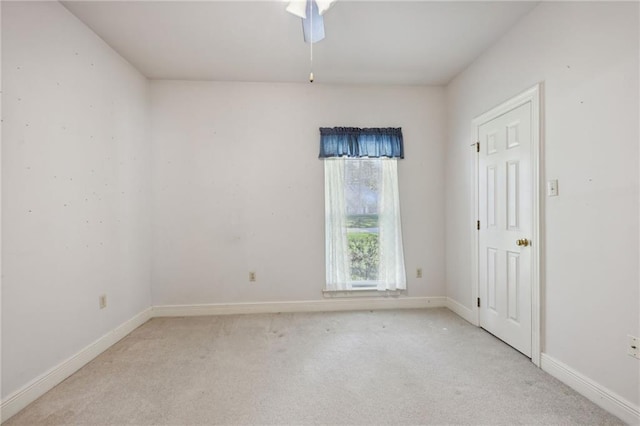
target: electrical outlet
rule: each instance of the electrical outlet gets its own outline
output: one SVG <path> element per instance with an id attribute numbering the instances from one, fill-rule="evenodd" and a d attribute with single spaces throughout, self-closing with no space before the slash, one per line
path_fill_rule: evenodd
<path id="1" fill-rule="evenodd" d="M 255 282 L 256 280 L 256 273 L 252 271 L 250 272 L 249 273 L 249 281 L 251 282 Z"/>
<path id="2" fill-rule="evenodd" d="M 99 308 L 101 309 L 105 309 L 107 306 L 107 295 L 105 294 L 99 296 Z"/>
<path id="3" fill-rule="evenodd" d="M 640 350 L 639 348 L 640 340 L 636 337 L 629 335 L 628 336 L 628 340 L 627 351 L 628 355 L 640 359 Z"/>
<path id="4" fill-rule="evenodd" d="M 422 268 L 417 268 L 416 273 L 416 278 L 422 278 L 423 274 Z"/>

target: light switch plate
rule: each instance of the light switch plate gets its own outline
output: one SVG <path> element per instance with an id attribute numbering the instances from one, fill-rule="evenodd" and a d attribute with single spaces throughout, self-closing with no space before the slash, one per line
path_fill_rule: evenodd
<path id="1" fill-rule="evenodd" d="M 640 344 L 640 340 L 636 337 L 629 335 L 628 336 L 628 344 L 627 351 L 628 355 L 632 356 L 636 358 L 640 359 L 640 351 L 638 345 Z"/>
<path id="2" fill-rule="evenodd" d="M 558 196 L 558 179 L 555 179 L 547 181 L 547 195 L 550 197 Z"/>

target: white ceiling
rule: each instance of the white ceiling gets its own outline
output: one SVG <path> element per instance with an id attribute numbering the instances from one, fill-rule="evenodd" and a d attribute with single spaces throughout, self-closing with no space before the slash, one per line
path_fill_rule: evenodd
<path id="1" fill-rule="evenodd" d="M 305 82 L 309 74 L 309 45 L 303 42 L 301 20 L 285 11 L 286 2 L 280 1 L 64 1 L 64 5 L 146 76 L 153 79 L 168 79 L 279 82 Z M 433 1 L 354 1 L 338 0 L 324 16 L 326 39 L 313 45 L 313 68 L 317 83 L 442 85 L 446 83 L 462 70 L 535 6 L 536 2 L 506 1 L 437 2 Z"/>

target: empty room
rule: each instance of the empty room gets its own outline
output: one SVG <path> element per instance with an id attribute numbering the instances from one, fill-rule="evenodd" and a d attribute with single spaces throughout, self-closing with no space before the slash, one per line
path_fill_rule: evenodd
<path id="1" fill-rule="evenodd" d="M 0 412 L 2 425 L 413 424 L 640 424 L 640 3 L 633 1 L 355 1 L 351 0 L 233 1 L 2 1 L 1 6 L 1 161 Z"/>

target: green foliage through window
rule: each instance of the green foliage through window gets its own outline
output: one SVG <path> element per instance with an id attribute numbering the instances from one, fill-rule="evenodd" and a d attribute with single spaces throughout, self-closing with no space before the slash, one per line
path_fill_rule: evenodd
<path id="1" fill-rule="evenodd" d="M 373 281 L 377 280 L 378 276 L 379 248 L 378 239 L 378 234 L 369 232 L 348 232 L 347 235 L 350 257 L 351 271 L 351 281 Z"/>

